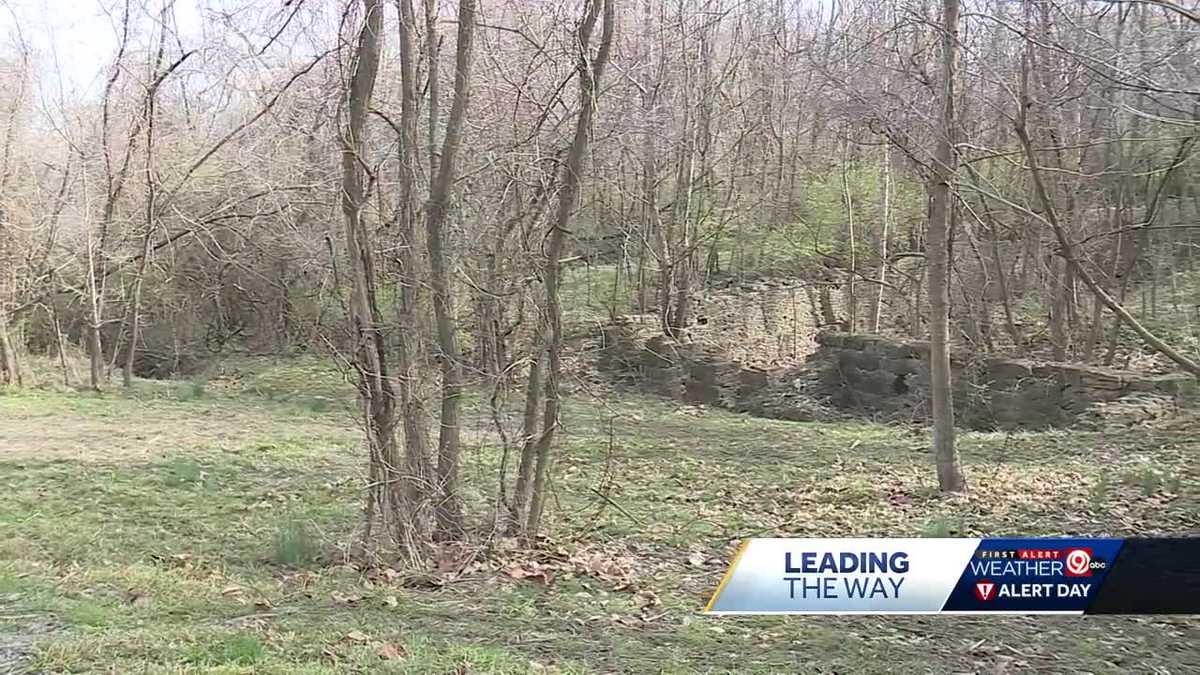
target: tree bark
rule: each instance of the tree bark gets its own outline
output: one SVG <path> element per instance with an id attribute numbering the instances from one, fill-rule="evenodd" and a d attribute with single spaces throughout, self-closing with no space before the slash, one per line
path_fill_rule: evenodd
<path id="1" fill-rule="evenodd" d="M 0 383 L 19 386 L 23 384 L 21 368 L 14 344 L 8 332 L 7 315 L 7 309 L 0 304 Z"/>
<path id="2" fill-rule="evenodd" d="M 591 124 L 596 108 L 600 81 L 609 56 L 615 21 L 613 0 L 588 0 L 586 14 L 579 27 L 577 43 L 579 49 L 577 67 L 580 83 L 580 111 L 563 175 L 555 218 L 546 251 L 545 276 L 547 338 L 547 365 L 542 430 L 536 449 L 536 463 L 524 535 L 529 542 L 535 540 L 539 531 L 545 499 L 551 461 L 551 449 L 558 424 L 561 368 L 562 330 L 562 316 L 559 294 L 560 259 L 571 214 L 579 191 Z M 604 17 L 599 49 L 593 60 L 588 58 L 592 32 L 603 2 Z"/>
<path id="3" fill-rule="evenodd" d="M 367 514 L 378 513 L 387 532 L 408 551 L 418 551 L 427 543 L 414 536 L 418 532 L 406 520 L 400 497 L 400 460 L 395 437 L 394 395 L 387 346 L 381 331 L 383 322 L 376 297 L 376 266 L 373 242 L 365 221 L 366 198 L 362 170 L 366 119 L 379 67 L 382 36 L 383 11 L 381 0 L 363 0 L 365 18 L 357 45 L 349 88 L 346 94 L 346 124 L 341 137 L 342 185 L 341 199 L 352 284 L 350 315 L 352 333 L 357 341 L 354 362 L 358 375 L 358 388 L 363 408 L 371 481 L 368 491 Z M 369 520 L 365 532 L 372 531 Z"/>
<path id="4" fill-rule="evenodd" d="M 959 0 L 943 0 L 942 33 L 941 121 L 935 153 L 934 179 L 931 184 L 927 243 L 928 287 L 930 306 L 931 375 L 930 380 L 933 426 L 933 448 L 940 490 L 960 491 L 966 488 L 955 443 L 949 336 L 949 260 L 952 253 L 949 249 L 949 233 L 953 217 L 954 206 L 951 194 L 957 166 L 955 104 L 954 100 L 958 53 Z"/>
<path id="5" fill-rule="evenodd" d="M 890 146 L 885 145 L 882 166 L 883 183 L 882 188 L 882 223 L 878 249 L 880 261 L 880 265 L 877 278 L 878 286 L 874 300 L 870 328 L 871 333 L 878 333 L 881 326 L 888 267 L 888 239 L 890 232 L 891 210 L 891 161 Z"/>
<path id="6" fill-rule="evenodd" d="M 523 532 L 533 486 L 534 470 L 537 459 L 539 409 L 542 404 L 541 393 L 542 363 L 544 350 L 541 337 L 535 333 L 531 348 L 533 353 L 527 376 L 522 431 L 522 450 L 512 500 L 509 505 L 508 522 L 508 534 L 517 536 Z"/>
<path id="7" fill-rule="evenodd" d="M 426 242 L 431 271 L 432 300 L 439 344 L 442 379 L 442 398 L 438 447 L 437 478 L 440 492 L 435 512 L 439 535 L 446 538 L 457 536 L 462 530 L 461 498 L 458 492 L 458 466 L 460 457 L 460 401 L 462 394 L 462 364 L 457 342 L 457 332 L 446 252 L 447 235 L 445 222 L 454 181 L 455 159 L 461 144 L 463 127 L 468 106 L 474 37 L 476 5 L 475 0 L 460 0 L 458 14 L 458 29 L 454 91 L 435 183 L 432 185 L 426 220 Z"/>
<path id="8" fill-rule="evenodd" d="M 427 123 L 427 143 L 429 179 L 432 184 L 438 174 L 437 130 L 440 113 L 440 81 L 438 69 L 440 58 L 440 38 L 437 28 L 437 0 L 424 0 L 424 14 L 426 34 L 427 88 L 429 104 Z"/>
<path id="9" fill-rule="evenodd" d="M 849 173 L 849 130 L 845 129 L 843 137 L 841 164 L 841 181 L 843 204 L 846 211 L 847 234 L 848 240 L 848 266 L 845 285 L 846 291 L 847 326 L 846 331 L 852 333 L 857 330 L 858 318 L 856 283 L 857 269 L 856 249 L 857 245 L 854 218 L 854 206 Z"/>
<path id="10" fill-rule="evenodd" d="M 399 329 L 396 333 L 395 348 L 398 375 L 396 385 L 404 443 L 403 501 L 412 540 L 423 543 L 432 539 L 431 495 L 429 487 L 432 483 L 425 410 L 417 387 L 423 378 L 416 356 L 418 327 L 417 310 L 417 181 L 420 153 L 418 137 L 419 115 L 414 42 L 417 24 L 411 0 L 397 0 L 400 15 L 398 40 L 401 76 L 401 116 L 398 142 L 399 200 L 396 211 L 399 289 L 398 310 Z"/>

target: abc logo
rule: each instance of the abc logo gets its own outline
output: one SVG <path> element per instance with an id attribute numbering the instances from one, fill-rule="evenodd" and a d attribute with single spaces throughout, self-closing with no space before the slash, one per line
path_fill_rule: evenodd
<path id="1" fill-rule="evenodd" d="M 1091 576 L 1094 570 L 1106 570 L 1107 564 L 1104 560 L 1093 560 L 1091 549 L 1084 548 L 1067 549 L 1064 562 L 1065 575 L 1071 577 Z"/>

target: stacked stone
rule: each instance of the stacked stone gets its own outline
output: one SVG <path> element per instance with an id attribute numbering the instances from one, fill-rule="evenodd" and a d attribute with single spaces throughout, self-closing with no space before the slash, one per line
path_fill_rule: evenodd
<path id="1" fill-rule="evenodd" d="M 982 384 L 987 388 L 987 396 L 985 404 L 987 416 L 995 426 L 1002 428 L 1039 428 L 1056 425 L 1064 422 L 1070 413 L 1060 405 L 1062 386 L 1041 364 L 1032 361 L 1016 359 L 993 359 L 988 361 Z"/>
<path id="2" fill-rule="evenodd" d="M 776 372 L 743 364 L 718 347 L 701 343 L 680 344 L 643 326 L 619 325 L 603 329 L 597 367 L 651 392 L 685 402 L 718 407 L 770 417 L 797 420 L 831 419 L 839 414 L 827 406 L 897 420 L 921 421 L 929 417 L 929 344 L 923 341 L 901 341 L 874 335 L 823 332 L 815 337 L 819 347 L 802 366 Z M 1186 375 L 1152 375 L 1067 363 L 1050 363 L 1001 358 L 969 362 L 959 357 L 951 360 L 957 423 L 978 428 L 1034 428 L 1080 423 L 1096 428 L 1107 418 L 1120 425 L 1137 424 L 1139 419 L 1157 419 L 1173 413 L 1180 403 L 1198 398 L 1196 379 Z"/>
<path id="3" fill-rule="evenodd" d="M 1069 363 L 1051 363 L 998 358 L 969 369 L 962 359 L 952 360 L 955 404 L 960 423 L 987 428 L 1035 428 L 1068 424 L 1084 416 L 1093 418 L 1106 413 L 1128 419 L 1143 411 L 1151 417 L 1162 417 L 1166 401 L 1178 402 L 1195 397 L 1196 381 L 1188 375 L 1151 375 Z M 928 417 L 928 342 L 895 340 L 873 335 L 822 333 L 816 337 L 820 347 L 817 361 L 826 363 L 823 374 L 824 393 L 840 407 L 895 416 L 907 414 L 912 420 Z"/>
<path id="4" fill-rule="evenodd" d="M 761 279 L 712 290 L 697 299 L 696 315 L 698 323 L 688 329 L 695 342 L 717 351 L 725 357 L 745 366 L 772 368 L 798 363 L 814 351 L 813 337 L 816 332 L 815 312 L 802 285 L 787 279 Z"/>
<path id="5" fill-rule="evenodd" d="M 887 417 L 923 418 L 927 415 L 929 384 L 928 343 L 923 341 L 899 341 L 875 335 L 832 333 L 820 333 L 817 338 L 822 350 L 833 351 L 832 366 L 826 369 L 825 392 L 836 405 L 880 413 Z M 961 371 L 961 364 L 956 362 L 952 364 L 956 371 Z"/>

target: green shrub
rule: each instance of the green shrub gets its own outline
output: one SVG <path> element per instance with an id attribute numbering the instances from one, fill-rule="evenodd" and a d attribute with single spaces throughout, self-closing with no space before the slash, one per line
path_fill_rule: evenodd
<path id="1" fill-rule="evenodd" d="M 277 564 L 293 567 L 304 567 L 314 564 L 320 557 L 320 546 L 310 527 L 303 521 L 293 518 L 283 523 L 277 531 L 273 542 L 272 561 Z"/>
<path id="2" fill-rule="evenodd" d="M 208 381 L 206 377 L 198 376 L 187 381 L 181 382 L 178 386 L 176 392 L 176 398 L 181 401 L 188 401 L 202 398 L 206 393 Z"/>

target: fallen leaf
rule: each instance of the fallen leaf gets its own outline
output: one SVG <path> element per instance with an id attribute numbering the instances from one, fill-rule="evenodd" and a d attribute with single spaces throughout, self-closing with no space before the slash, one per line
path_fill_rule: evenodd
<path id="1" fill-rule="evenodd" d="M 221 594 L 225 596 L 231 596 L 240 594 L 243 590 L 242 586 L 234 585 L 230 585 L 221 590 Z"/>
<path id="2" fill-rule="evenodd" d="M 514 562 L 505 567 L 504 572 L 513 579 L 522 579 L 534 576 L 540 573 L 536 569 L 538 563 L 534 562 L 528 563 L 529 567 L 524 566 L 519 562 Z"/>
<path id="3" fill-rule="evenodd" d="M 644 609 L 661 605 L 661 601 L 658 595 L 653 590 L 645 589 L 636 594 L 635 598 L 638 602 L 639 606 Z"/>
<path id="4" fill-rule="evenodd" d="M 348 633 L 345 637 L 346 640 L 357 643 L 364 643 L 369 641 L 369 636 L 362 632 L 356 630 Z"/>
<path id="5" fill-rule="evenodd" d="M 359 594 L 344 594 L 338 591 L 333 591 L 331 594 L 331 598 L 335 603 L 350 606 L 356 605 L 363 600 L 363 596 Z"/>
<path id="6" fill-rule="evenodd" d="M 380 658 L 384 660 L 398 660 L 406 657 L 406 651 L 403 646 L 390 643 L 384 643 L 378 648 L 377 653 Z"/>
<path id="7" fill-rule="evenodd" d="M 150 598 L 145 592 L 134 589 L 129 589 L 127 593 L 127 601 L 132 605 L 136 607 L 142 607 L 148 605 L 150 602 Z"/>
<path id="8" fill-rule="evenodd" d="M 507 564 L 503 569 L 504 573 L 508 576 L 514 579 L 530 579 L 548 585 L 552 583 L 554 578 L 554 573 L 553 569 L 548 568 L 535 561 L 514 561 Z"/>

